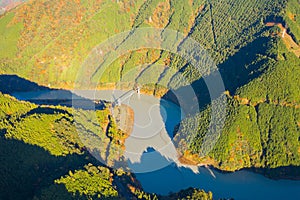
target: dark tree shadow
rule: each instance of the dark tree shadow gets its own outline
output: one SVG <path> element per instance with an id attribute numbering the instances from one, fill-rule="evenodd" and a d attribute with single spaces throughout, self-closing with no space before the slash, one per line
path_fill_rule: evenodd
<path id="1" fill-rule="evenodd" d="M 35 108 L 31 110 L 25 114 L 20 117 L 22 118 L 27 117 L 34 114 L 65 114 L 71 116 L 72 116 L 72 114 L 65 110 L 56 108 L 42 107 L 38 107 L 36 108 Z"/>
<path id="2" fill-rule="evenodd" d="M 260 76 L 266 69 L 264 65 L 267 61 L 266 59 L 253 63 L 259 55 L 266 55 L 266 53 L 270 47 L 270 41 L 273 38 L 264 37 L 260 37 L 241 49 L 238 53 L 230 57 L 223 63 L 218 66 L 218 70 L 221 76 L 226 90 L 227 90 L 232 94 L 240 87 L 248 83 L 252 80 Z M 188 86 L 184 86 L 179 88 L 175 90 L 171 90 L 163 96 L 163 99 L 169 100 L 177 104 L 179 98 L 181 102 L 184 102 L 183 109 L 186 113 L 192 113 L 196 110 L 203 110 L 211 101 L 210 94 L 205 81 L 209 79 L 214 80 L 214 77 L 218 74 L 213 72 L 209 76 L 203 77 L 193 82 Z M 189 87 L 192 87 L 197 97 L 193 99 L 186 95 L 186 91 L 187 91 Z M 219 91 L 220 94 L 215 96 L 220 96 L 224 91 Z M 199 105 L 199 107 L 195 109 L 194 105 Z"/>
<path id="3" fill-rule="evenodd" d="M 54 181 L 64 175 L 68 174 L 69 170 L 82 169 L 85 164 L 92 163 L 98 163 L 94 158 L 87 153 L 80 155 L 75 154 L 64 156 L 53 156 L 47 151 L 40 147 L 28 144 L 18 140 L 10 139 L 6 139 L 0 136 L 0 199 L 16 200 L 21 199 L 31 199 L 40 193 L 41 189 L 49 187 L 53 187 Z M 66 190 L 64 186 L 55 185 L 55 187 L 61 188 L 56 193 L 56 197 L 64 196 L 73 199 L 73 195 Z"/>
<path id="4" fill-rule="evenodd" d="M 273 179 L 279 180 L 280 179 L 299 180 L 300 180 L 300 166 L 295 166 L 293 165 L 289 166 L 285 166 L 274 168 L 251 168 L 247 170 L 262 174 L 267 177 Z"/>
<path id="5" fill-rule="evenodd" d="M 94 109 L 103 109 L 105 106 L 103 101 L 95 102 L 89 99 L 79 96 L 75 94 L 70 91 L 61 89 L 52 89 L 47 87 L 41 86 L 35 83 L 15 75 L 0 75 L 0 93 L 8 94 L 20 100 L 24 100 L 40 105 L 52 105 L 56 106 L 58 105 L 70 107 L 79 108 L 87 110 Z"/>
<path id="6" fill-rule="evenodd" d="M 218 72 L 214 72 L 204 78 L 202 77 L 197 80 L 193 82 L 188 86 L 184 86 L 174 90 L 170 89 L 162 98 L 163 99 L 173 102 L 181 107 L 184 113 L 192 116 L 203 110 L 215 99 L 219 97 L 227 90 L 232 94 L 234 94 L 238 88 L 248 83 L 252 80 L 260 76 L 267 69 L 268 65 L 264 65 L 268 62 L 269 57 L 267 58 L 261 59 L 256 62 L 253 62 L 261 55 L 265 55 L 271 47 L 271 42 L 272 38 L 268 37 L 260 37 L 241 49 L 238 53 L 230 57 L 223 63 L 218 66 L 218 70 L 221 76 L 225 87 L 225 91 L 219 89 L 217 82 L 215 82 Z M 205 80 L 209 80 L 212 85 L 212 90 L 216 86 L 215 96 L 211 98 L 208 88 L 206 84 Z M 190 90 L 190 86 L 196 95 L 194 98 L 186 91 Z M 166 124 L 171 123 L 167 118 Z M 174 133 L 169 133 L 169 135 L 174 135 Z"/>
<path id="7" fill-rule="evenodd" d="M 261 75 L 270 67 L 267 65 L 268 59 L 276 59 L 276 57 L 269 51 L 272 47 L 273 38 L 267 37 L 260 37 L 241 49 L 238 53 L 230 57 L 223 63 L 218 66 L 218 68 L 223 80 L 225 88 L 231 94 L 235 94 L 238 88 L 239 88 L 250 82 Z M 212 100 L 203 77 L 192 83 L 190 86 L 181 87 L 175 90 L 169 90 L 162 98 L 172 102 L 180 106 L 183 111 L 192 115 L 197 114 L 197 112 L 206 108 L 210 104 Z M 300 166 L 294 166 L 289 166 L 281 167 L 270 169 L 272 168 L 253 168 L 245 169 L 262 174 L 268 178 L 300 180 Z M 191 85 L 197 97 L 194 99 L 187 95 L 186 91 Z M 214 80 L 215 73 L 211 73 L 208 77 L 205 78 Z M 265 58 L 253 63 L 260 55 L 265 56 Z M 176 126 L 174 132 L 168 134 L 175 136 Z M 216 169 L 214 170 L 224 173 L 229 173 Z M 276 18 L 279 23 L 282 18 Z M 171 123 L 167 119 L 166 124 Z M 217 95 L 217 96 L 221 96 L 221 92 Z M 179 102 L 183 102 L 184 103 L 179 105 Z M 274 20 L 273 16 L 270 20 Z"/>
<path id="8" fill-rule="evenodd" d="M 272 46 L 271 42 L 274 38 L 266 37 L 260 37 L 241 49 L 238 53 L 230 57 L 222 64 L 218 66 L 225 85 L 226 90 L 230 90 L 230 93 L 234 93 L 238 88 L 248 83 L 254 79 L 258 77 L 267 69 L 265 65 L 268 59 L 263 59 L 254 63 L 253 62 L 257 59 L 259 55 L 263 55 L 272 56 L 266 53 Z M 270 57 L 273 58 L 275 57 Z"/>
<path id="9" fill-rule="evenodd" d="M 0 75 L 0 91 L 3 93 L 7 94 L 11 94 L 17 92 L 23 92 L 42 91 L 50 91 L 50 89 L 46 87 L 42 86 L 39 85 L 35 83 L 19 77 L 16 75 Z"/>

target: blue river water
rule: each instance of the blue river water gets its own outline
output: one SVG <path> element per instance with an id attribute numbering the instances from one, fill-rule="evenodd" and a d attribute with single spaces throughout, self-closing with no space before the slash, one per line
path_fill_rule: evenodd
<path id="1" fill-rule="evenodd" d="M 238 171 L 233 173 L 224 173 L 211 169 L 211 171 L 204 167 L 199 167 L 199 173 L 194 173 L 191 169 L 183 167 L 179 167 L 173 162 L 166 159 L 157 152 L 154 152 L 158 155 L 155 160 L 149 160 L 146 156 L 148 152 L 145 152 L 141 159 L 141 163 L 135 164 L 134 168 L 140 167 L 141 168 L 146 167 L 142 165 L 155 165 L 152 163 L 156 161 L 163 162 L 169 162 L 169 166 L 152 172 L 142 173 L 136 173 L 136 176 L 142 185 L 145 191 L 167 195 L 170 192 L 176 192 L 191 187 L 203 189 L 206 191 L 212 191 L 214 199 L 225 198 L 233 198 L 236 200 L 263 200 L 270 199 L 274 200 L 293 199 L 300 199 L 300 181 L 288 180 L 276 180 L 270 179 L 260 174 L 245 170 Z M 166 115 L 166 129 L 172 130 L 175 124 L 179 122 L 181 114 L 177 105 L 165 101 L 161 101 L 161 105 L 162 109 Z M 210 173 L 213 172 L 214 176 Z"/>
<path id="2" fill-rule="evenodd" d="M 145 191 L 149 192 L 153 192 L 161 194 L 167 194 L 170 192 L 176 192 L 189 187 L 193 187 L 203 189 L 206 191 L 212 191 L 214 199 L 225 198 L 233 198 L 236 200 L 263 200 L 270 199 L 274 200 L 293 199 L 300 199 L 300 181 L 286 180 L 273 180 L 249 171 L 243 170 L 232 173 L 220 173 L 214 170 L 213 170 L 215 177 L 213 177 L 207 169 L 203 167 L 199 167 L 199 173 L 197 174 L 186 168 L 179 168 L 172 164 L 157 171 L 146 173 L 136 174 L 136 176 L 142 185 Z"/>

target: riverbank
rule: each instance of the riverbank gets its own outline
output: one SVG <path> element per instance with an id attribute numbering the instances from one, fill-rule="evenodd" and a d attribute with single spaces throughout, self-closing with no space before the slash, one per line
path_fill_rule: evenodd
<path id="1" fill-rule="evenodd" d="M 178 157 L 176 161 L 178 166 L 188 168 L 192 170 L 192 171 L 196 173 L 198 172 L 198 168 L 202 166 L 211 168 L 221 173 L 231 173 L 239 171 L 244 170 L 255 172 L 265 176 L 265 177 L 275 179 L 279 179 L 300 180 L 300 172 L 297 176 L 297 171 L 299 171 L 300 167 L 291 166 L 291 168 L 287 167 L 282 167 L 282 170 L 276 169 L 260 168 L 256 168 L 253 166 L 249 168 L 249 166 L 235 166 L 233 169 L 227 166 L 223 166 L 217 161 L 212 158 L 208 157 L 202 158 L 197 155 L 198 154 L 193 154 L 188 151 L 183 152 L 185 153 L 180 154 L 179 152 L 177 153 Z M 132 127 L 130 128 L 120 128 L 126 131 L 127 135 L 131 134 L 134 122 L 134 112 L 132 108 L 128 105 L 122 103 L 122 111 L 118 113 L 123 113 L 123 120 L 120 118 L 116 121 L 123 122 L 123 124 L 119 124 L 120 127 Z M 140 94 L 148 96 L 150 94 L 144 94 Z M 128 116 L 124 118 L 124 113 Z M 159 98 L 157 102 L 161 102 Z M 143 107 L 138 107 L 141 108 Z"/>
<path id="2" fill-rule="evenodd" d="M 299 181 L 300 179 L 300 166 L 283 166 L 276 168 L 259 168 L 252 166 L 254 167 L 242 167 L 234 169 L 229 170 L 224 168 L 221 168 L 218 162 L 211 158 L 201 158 L 197 155 L 187 152 L 179 158 L 180 163 L 187 165 L 197 166 L 202 167 L 208 167 L 223 174 L 228 174 L 246 170 L 247 171 L 252 172 L 263 175 L 265 177 L 274 180 L 292 180 Z"/>

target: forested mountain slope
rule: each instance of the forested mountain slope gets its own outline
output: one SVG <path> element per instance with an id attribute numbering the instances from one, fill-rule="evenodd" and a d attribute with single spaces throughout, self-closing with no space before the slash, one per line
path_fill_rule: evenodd
<path id="1" fill-rule="evenodd" d="M 162 1 L 155 0 L 105 1 L 96 0 L 90 1 L 68 1 L 62 0 L 58 1 L 37 0 L 28 2 L 1 16 L 0 28 L 2 37 L 0 38 L 1 50 L 0 56 L 1 64 L 0 73 L 15 73 L 27 79 L 46 85 L 57 87 L 71 88 L 76 78 L 78 70 L 91 49 L 109 37 L 121 32 L 134 28 L 145 27 L 151 27 L 173 29 L 195 39 L 206 49 L 210 52 L 217 63 L 224 62 L 228 56 L 232 55 L 245 45 L 259 36 L 265 30 L 264 21 L 268 16 L 277 14 L 285 3 L 279 0 L 274 1 L 268 0 L 245 1 L 228 0 L 218 1 L 213 0 L 175 1 L 170 0 Z M 113 63 L 106 73 L 108 77 L 104 77 L 101 82 L 115 83 L 121 75 L 122 71 L 126 71 L 135 66 L 145 63 L 163 63 L 170 59 L 168 65 L 176 69 L 180 69 L 186 64 L 182 61 L 178 62 L 179 57 L 159 50 L 145 50 L 138 52 L 131 52 Z M 108 76 L 111 72 L 115 76 Z"/>
<path id="2" fill-rule="evenodd" d="M 300 166 L 300 143 L 299 139 L 300 133 L 300 81 L 299 77 L 300 69 L 300 61 L 293 52 L 289 52 L 284 43 L 280 37 L 270 39 L 272 40 L 266 52 L 257 55 L 250 65 L 245 63 L 249 69 L 258 64 L 261 67 L 265 66 L 265 71 L 248 83 L 236 89 L 227 91 L 228 100 L 227 115 L 226 123 L 220 139 L 208 157 L 213 158 L 217 163 L 212 162 L 212 164 L 224 170 L 236 170 L 242 168 L 254 167 L 261 168 L 275 168 L 283 166 Z M 190 144 L 189 150 L 194 154 L 198 154 L 201 148 L 202 140 L 207 129 L 210 118 L 210 106 L 196 117 L 183 121 L 183 127 L 181 131 L 189 130 L 189 127 L 193 120 L 198 120 L 205 123 L 200 125 L 196 139 L 190 138 Z M 234 63 L 236 59 L 232 58 L 230 63 Z"/>

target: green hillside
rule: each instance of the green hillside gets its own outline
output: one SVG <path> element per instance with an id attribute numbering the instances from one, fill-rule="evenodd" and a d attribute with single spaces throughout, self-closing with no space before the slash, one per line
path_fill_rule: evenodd
<path id="1" fill-rule="evenodd" d="M 147 27 L 166 28 L 176 30 L 195 39 L 206 49 L 210 52 L 217 63 L 221 63 L 248 43 L 258 37 L 264 30 L 263 20 L 268 16 L 279 12 L 283 5 L 282 1 L 261 0 L 244 2 L 234 0 L 214 1 L 198 0 L 185 2 L 179 1 L 136 0 L 102 1 L 79 1 L 75 0 L 69 1 L 62 0 L 58 1 L 34 0 L 22 5 L 1 17 L 0 31 L 3 35 L 0 39 L 2 45 L 0 73 L 16 73 L 22 77 L 44 85 L 49 85 L 56 87 L 71 88 L 77 76 L 78 70 L 91 49 L 109 37 L 121 32 L 140 27 Z M 107 74 L 114 73 L 114 76 L 104 77 L 101 82 L 114 83 L 125 69 L 145 63 L 163 63 L 171 56 L 169 65 L 178 69 L 183 67 L 185 63 L 179 64 L 178 58 L 157 50 L 147 50 L 140 52 L 132 52 L 120 61 L 116 60 L 108 70 Z"/>
<path id="2" fill-rule="evenodd" d="M 300 143 L 299 139 L 300 133 L 300 80 L 298 75 L 300 72 L 300 60 L 296 57 L 294 53 L 288 51 L 284 43 L 280 38 L 276 38 L 269 46 L 264 54 L 258 55 L 252 64 L 247 66 L 249 68 L 257 64 L 261 67 L 265 66 L 265 72 L 256 78 L 236 90 L 227 93 L 228 98 L 227 117 L 225 127 L 217 144 L 208 156 L 214 160 L 213 165 L 224 170 L 234 170 L 253 167 L 262 168 L 275 168 L 285 166 L 300 166 Z M 210 119 L 210 107 L 205 110 L 194 118 L 186 120 L 182 122 L 183 128 L 181 132 L 189 130 L 193 120 L 198 120 L 206 123 L 202 123 L 195 138 L 189 138 L 190 145 L 189 149 L 193 155 L 201 151 L 202 139 L 207 130 Z"/>

